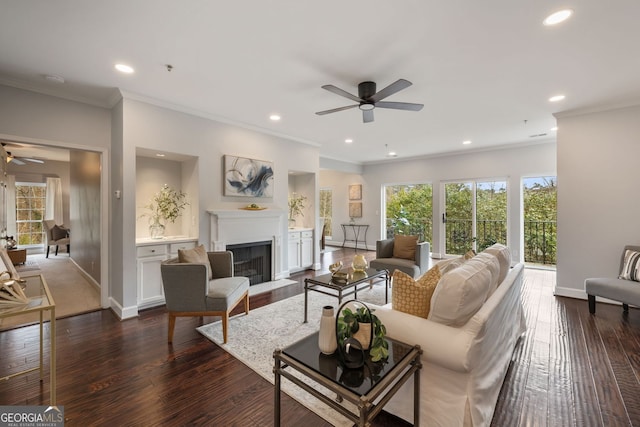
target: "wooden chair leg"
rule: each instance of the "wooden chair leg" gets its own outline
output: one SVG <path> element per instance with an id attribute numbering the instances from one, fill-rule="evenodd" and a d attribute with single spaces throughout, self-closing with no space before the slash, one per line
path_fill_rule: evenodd
<path id="1" fill-rule="evenodd" d="M 595 306 L 596 304 L 595 295 L 588 295 L 588 301 L 589 311 L 591 314 L 595 314 L 596 307 Z"/>
<path id="2" fill-rule="evenodd" d="M 622 304 L 623 310 L 625 313 L 629 311 L 629 307 L 628 304 L 624 303 Z"/>
<path id="3" fill-rule="evenodd" d="M 168 343 L 171 345 L 175 327 L 176 316 L 171 313 L 169 313 L 169 317 L 168 334 Z"/>
<path id="4" fill-rule="evenodd" d="M 245 295 L 244 300 L 244 306 L 245 314 L 249 315 L 249 296 L 248 291 Z"/>
<path id="5" fill-rule="evenodd" d="M 58 245 L 56 245 L 55 255 L 57 256 L 58 254 Z"/>
<path id="6" fill-rule="evenodd" d="M 47 249 L 46 258 L 48 258 L 50 250 L 50 246 L 48 245 L 47 244 Z"/>
<path id="7" fill-rule="evenodd" d="M 227 341 L 228 333 L 228 328 L 229 314 L 230 313 L 226 312 L 225 313 L 222 317 L 223 337 L 223 341 L 226 345 Z"/>

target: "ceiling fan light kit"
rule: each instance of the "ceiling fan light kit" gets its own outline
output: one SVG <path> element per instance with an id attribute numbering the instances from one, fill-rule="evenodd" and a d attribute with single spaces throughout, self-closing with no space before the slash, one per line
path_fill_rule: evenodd
<path id="1" fill-rule="evenodd" d="M 400 102 L 380 102 L 384 99 L 412 85 L 412 83 L 404 79 L 400 79 L 376 93 L 376 83 L 369 81 L 362 82 L 358 84 L 358 97 L 333 85 L 324 85 L 322 88 L 333 93 L 351 100 L 357 102 L 357 104 L 316 112 L 317 115 L 324 115 L 358 107 L 363 113 L 363 122 L 368 123 L 374 121 L 373 109 L 378 108 L 383 108 L 410 111 L 419 111 L 423 108 L 423 104 Z"/>

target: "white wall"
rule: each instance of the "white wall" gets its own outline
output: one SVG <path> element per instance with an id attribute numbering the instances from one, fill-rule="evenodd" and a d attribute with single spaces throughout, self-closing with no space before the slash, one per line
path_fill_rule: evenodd
<path id="1" fill-rule="evenodd" d="M 586 298 L 584 291 L 584 280 L 589 277 L 616 277 L 619 273 L 619 262 L 624 244 L 640 244 L 640 202 L 638 187 L 640 180 L 640 106 L 605 111 L 581 114 L 558 114 L 558 214 L 557 283 L 555 291 L 557 295 Z"/>
<path id="2" fill-rule="evenodd" d="M 468 179 L 506 179 L 509 187 L 509 210 L 512 220 L 509 224 L 509 245 L 517 254 L 513 256 L 518 259 L 522 254 L 522 228 L 520 216 L 522 202 L 521 197 L 521 181 L 523 177 L 551 175 L 556 175 L 556 148 L 554 142 L 515 148 L 506 148 L 430 158 L 389 162 L 375 165 L 365 165 L 363 175 L 323 170 L 320 175 L 320 187 L 333 189 L 333 239 L 340 242 L 343 236 L 338 224 L 348 222 L 348 185 L 358 183 L 363 184 L 363 217 L 356 222 L 370 225 L 366 246 L 375 250 L 375 241 L 382 238 L 382 187 L 389 184 L 432 183 L 434 199 L 434 238 L 431 244 L 433 253 L 442 254 L 444 241 L 442 234 L 440 218 L 443 212 L 440 184 L 445 181 Z"/>
<path id="3" fill-rule="evenodd" d="M 251 203 L 257 203 L 268 208 L 287 211 L 288 187 L 288 170 L 317 174 L 319 167 L 319 149 L 315 147 L 200 117 L 194 116 L 131 99 L 124 99 L 122 115 L 123 129 L 122 146 L 122 167 L 117 170 L 122 180 L 122 251 L 116 255 L 123 271 L 122 298 L 116 302 L 122 305 L 122 311 L 127 317 L 136 311 L 135 260 L 135 229 L 136 207 L 140 202 L 136 200 L 135 189 L 137 185 L 135 160 L 137 147 L 152 148 L 195 157 L 198 163 L 197 176 L 200 188 L 198 196 L 199 209 L 196 215 L 199 226 L 197 238 L 209 248 L 210 234 L 210 220 L 207 210 L 222 209 L 236 209 Z M 274 168 L 274 194 L 273 198 L 229 197 L 223 195 L 223 156 L 227 154 L 272 161 Z M 287 260 L 287 247 L 284 243 L 280 260 Z M 287 235 L 286 222 L 282 231 L 283 236 Z M 119 150 L 113 146 L 114 154 Z M 120 143 L 114 138 L 114 144 Z"/>

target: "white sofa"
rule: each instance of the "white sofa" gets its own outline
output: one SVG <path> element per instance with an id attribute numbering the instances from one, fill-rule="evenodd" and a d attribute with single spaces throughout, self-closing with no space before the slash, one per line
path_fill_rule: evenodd
<path id="1" fill-rule="evenodd" d="M 431 300 L 431 310 L 427 319 L 391 309 L 391 303 L 381 307 L 373 306 L 375 313 L 386 327 L 388 336 L 402 342 L 419 345 L 423 351 L 420 378 L 420 424 L 430 426 L 490 426 L 499 393 L 511 360 L 516 343 L 525 330 L 525 323 L 521 300 L 523 265 L 518 264 L 511 268 L 511 259 L 507 248 L 503 247 L 509 257 L 480 254 L 443 276 L 439 281 Z M 385 410 L 413 423 L 413 381 L 409 380 L 385 407 Z M 483 300 L 481 294 L 452 296 L 440 288 L 448 280 L 450 288 L 457 281 L 473 282 L 472 275 L 483 282 L 497 280 L 492 284 L 486 284 L 489 289 Z M 480 308 L 470 313 L 465 306 L 474 298 L 480 298 Z M 470 289 L 471 294 L 486 285 L 478 287 L 476 282 Z M 465 323 L 453 327 L 461 318 Z M 500 272 L 496 273 L 496 267 L 499 263 Z M 476 273 L 468 273 L 475 268 Z"/>

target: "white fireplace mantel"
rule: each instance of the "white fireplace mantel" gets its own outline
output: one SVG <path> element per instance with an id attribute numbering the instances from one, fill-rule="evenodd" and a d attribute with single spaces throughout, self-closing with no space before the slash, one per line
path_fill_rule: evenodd
<path id="1" fill-rule="evenodd" d="M 286 211 L 277 209 L 251 210 L 235 209 L 237 210 L 209 210 L 211 225 L 210 229 L 211 243 L 211 251 L 225 250 L 228 245 L 267 241 L 272 241 L 272 268 L 273 280 L 284 278 L 282 265 L 283 253 L 283 235 L 285 228 Z"/>

